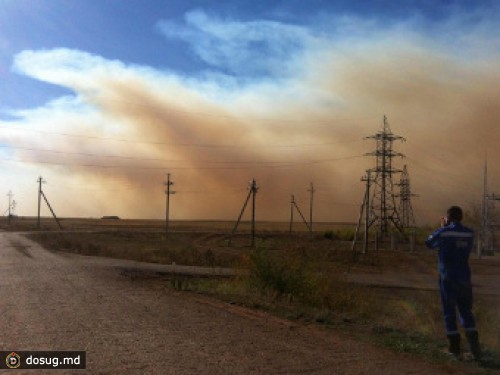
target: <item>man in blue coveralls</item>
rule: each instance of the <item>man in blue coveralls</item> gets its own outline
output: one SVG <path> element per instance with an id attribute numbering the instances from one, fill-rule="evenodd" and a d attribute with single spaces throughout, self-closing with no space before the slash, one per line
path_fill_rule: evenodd
<path id="1" fill-rule="evenodd" d="M 437 229 L 426 241 L 426 246 L 435 249 L 439 249 L 438 258 L 440 292 L 443 314 L 447 337 L 449 341 L 449 352 L 458 359 L 461 355 L 460 344 L 460 334 L 457 327 L 457 307 L 460 315 L 460 321 L 465 331 L 472 355 L 476 360 L 480 360 L 481 352 L 472 308 L 473 300 L 471 278 L 471 273 L 468 262 L 469 256 L 473 246 L 474 232 L 461 224 L 463 216 L 462 209 L 457 206 L 453 206 L 448 209 L 447 214 L 441 221 L 441 228 Z"/>

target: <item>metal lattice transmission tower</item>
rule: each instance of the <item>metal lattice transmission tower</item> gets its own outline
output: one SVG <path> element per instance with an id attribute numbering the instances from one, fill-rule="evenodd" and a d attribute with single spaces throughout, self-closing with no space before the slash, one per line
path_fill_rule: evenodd
<path id="1" fill-rule="evenodd" d="M 403 232 L 403 225 L 400 219 L 395 199 L 393 175 L 402 171 L 393 167 L 393 159 L 396 157 L 404 157 L 404 154 L 393 151 L 393 141 L 406 141 L 403 137 L 393 134 L 390 128 L 385 115 L 384 115 L 382 129 L 374 135 L 364 138 L 376 140 L 377 149 L 370 153 L 364 154 L 367 156 L 374 156 L 376 159 L 376 167 L 369 170 L 373 175 L 372 184 L 374 191 L 370 205 L 370 218 L 369 227 L 376 225 L 378 228 L 378 233 L 380 237 L 387 237 L 391 223 L 399 232 Z"/>
<path id="2" fill-rule="evenodd" d="M 415 219 L 411 202 L 411 197 L 417 197 L 418 195 L 411 192 L 410 178 L 408 172 L 407 167 L 408 166 L 404 165 L 400 178 L 400 182 L 395 185 L 399 186 L 400 192 L 395 196 L 399 198 L 399 214 L 401 222 L 403 228 L 412 228 L 416 227 Z"/>

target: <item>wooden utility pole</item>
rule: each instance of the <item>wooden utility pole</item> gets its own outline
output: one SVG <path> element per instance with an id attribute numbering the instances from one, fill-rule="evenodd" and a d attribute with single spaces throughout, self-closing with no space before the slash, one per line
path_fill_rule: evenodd
<path id="1" fill-rule="evenodd" d="M 256 194 L 258 189 L 256 183 L 255 179 L 253 179 L 252 182 L 251 186 L 252 196 L 252 219 L 251 226 L 252 238 L 252 242 L 251 246 L 254 247 L 255 245 L 255 239 L 256 231 L 255 233 L 256 204 Z"/>
<path id="2" fill-rule="evenodd" d="M 43 183 L 47 182 L 42 179 L 41 175 L 37 181 L 39 183 L 38 198 L 38 213 L 37 224 L 37 228 L 40 229 L 40 217 L 41 201 L 41 197 L 43 197 L 56 222 L 61 230 L 63 229 L 61 224 L 50 204 L 42 189 L 42 183 Z"/>
<path id="3" fill-rule="evenodd" d="M 256 200 L 256 196 L 258 189 L 255 178 L 250 183 L 249 188 L 249 192 L 243 206 L 239 216 L 228 241 L 228 245 L 231 245 L 232 239 L 238 227 L 250 199 L 252 196 L 252 209 L 251 228 L 252 242 L 251 246 L 254 247 L 255 245 L 255 230 Z"/>
<path id="4" fill-rule="evenodd" d="M 310 189 L 308 190 L 310 193 L 310 209 L 309 228 L 311 240 L 313 237 L 313 198 L 315 191 L 313 183 L 311 181 L 310 185 Z"/>
<path id="5" fill-rule="evenodd" d="M 368 169 L 366 177 L 361 178 L 361 181 L 366 182 L 366 186 L 364 195 L 359 214 L 357 227 L 356 228 L 352 244 L 352 251 L 354 255 L 358 235 L 363 219 L 363 214 L 365 215 L 364 220 L 364 241 L 363 248 L 362 252 L 363 254 L 367 252 L 369 236 L 370 218 L 371 207 L 370 196 L 370 191 L 372 179 L 371 178 L 371 171 Z"/>
<path id="6" fill-rule="evenodd" d="M 175 193 L 176 192 L 171 190 L 171 186 L 175 183 L 171 181 L 170 177 L 170 173 L 167 173 L 167 180 L 164 184 L 166 185 L 167 189 L 165 190 L 166 198 L 166 203 L 165 224 L 165 232 L 166 236 L 168 236 L 169 230 L 169 223 L 170 219 L 169 215 L 170 207 L 170 195 L 175 194 Z"/>
<path id="7" fill-rule="evenodd" d="M 371 173 L 369 169 L 367 172 L 367 177 L 361 180 L 366 182 L 366 188 L 365 211 L 365 226 L 364 237 L 363 254 L 365 254 L 366 253 L 368 248 L 369 232 L 370 222 L 369 224 L 370 216 L 370 199 L 371 177 Z"/>
<path id="8" fill-rule="evenodd" d="M 42 183 L 46 183 L 45 182 L 41 176 L 40 176 L 37 181 L 39 185 L 38 194 L 38 206 L 37 225 L 37 229 L 40 229 L 41 225 L 40 221 L 41 205 L 42 187 Z"/>
<path id="9" fill-rule="evenodd" d="M 483 193 L 482 216 L 482 222 L 480 238 L 478 242 L 478 257 L 480 257 L 485 253 L 493 256 L 494 248 L 494 238 L 495 228 L 498 224 L 493 223 L 491 217 L 490 208 L 494 208 L 489 206 L 500 200 L 500 195 L 493 193 L 488 193 L 487 182 L 487 160 L 484 167 Z"/>
<path id="10" fill-rule="evenodd" d="M 291 216 L 290 229 L 290 233 L 292 232 L 293 214 L 294 208 L 296 209 L 302 219 L 302 220 L 310 232 L 311 232 L 310 225 L 306 219 L 305 218 L 295 200 L 294 194 L 293 196 L 292 194 L 291 207 Z"/>
<path id="11" fill-rule="evenodd" d="M 43 191 L 41 191 L 41 194 L 45 201 L 55 220 L 61 230 L 63 229 L 61 224 L 56 215 L 50 204 Z"/>
<path id="12" fill-rule="evenodd" d="M 8 222 L 9 226 L 11 224 L 12 208 L 12 199 L 13 195 L 12 191 L 9 191 L 9 193 L 7 195 L 9 199 L 8 208 Z"/>

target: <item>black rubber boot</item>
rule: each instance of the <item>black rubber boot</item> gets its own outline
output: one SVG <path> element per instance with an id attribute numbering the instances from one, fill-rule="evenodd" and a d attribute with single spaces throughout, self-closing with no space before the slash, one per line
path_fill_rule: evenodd
<path id="1" fill-rule="evenodd" d="M 476 331 L 467 331 L 466 334 L 467 340 L 469 344 L 470 350 L 475 360 L 480 360 L 481 358 L 481 351 L 478 336 L 478 332 Z"/>
<path id="2" fill-rule="evenodd" d="M 449 343 L 449 347 L 448 349 L 449 353 L 453 355 L 456 359 L 460 359 L 461 354 L 460 345 L 460 335 L 461 334 L 457 333 L 455 334 L 451 334 L 447 335 L 447 336 Z"/>

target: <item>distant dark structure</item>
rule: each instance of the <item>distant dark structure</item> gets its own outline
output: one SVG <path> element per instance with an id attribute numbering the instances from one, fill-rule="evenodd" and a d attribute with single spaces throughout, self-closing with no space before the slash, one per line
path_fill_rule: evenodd
<path id="1" fill-rule="evenodd" d="M 110 216 L 104 216 L 100 219 L 105 220 L 120 220 L 120 218 L 121 217 L 112 215 Z"/>

